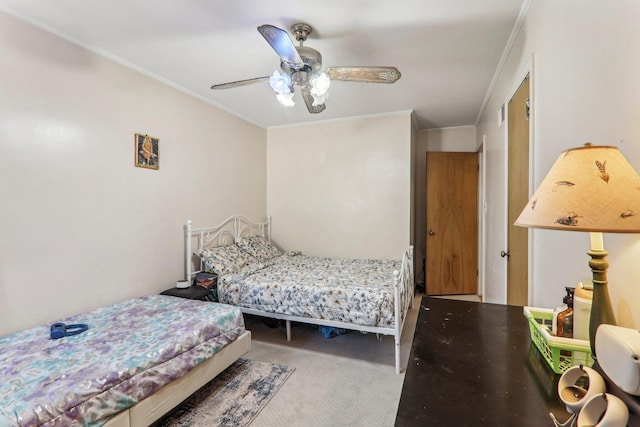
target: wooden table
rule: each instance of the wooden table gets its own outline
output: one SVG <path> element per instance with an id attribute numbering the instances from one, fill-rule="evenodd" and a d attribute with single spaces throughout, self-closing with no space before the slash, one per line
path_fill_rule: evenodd
<path id="1" fill-rule="evenodd" d="M 521 307 L 423 297 L 396 419 L 396 426 L 554 426 L 548 413 L 553 412 L 562 423 L 570 416 L 557 396 L 557 382 L 561 376 L 553 373 L 530 340 L 528 325 Z"/>

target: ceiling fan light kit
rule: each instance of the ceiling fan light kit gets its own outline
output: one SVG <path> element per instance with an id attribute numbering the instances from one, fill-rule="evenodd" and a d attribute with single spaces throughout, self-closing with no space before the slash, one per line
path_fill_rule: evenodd
<path id="1" fill-rule="evenodd" d="M 393 83 L 402 77 L 400 71 L 395 67 L 373 66 L 343 66 L 322 68 L 322 55 L 317 50 L 303 45 L 312 30 L 310 24 L 298 23 L 291 26 L 291 32 L 300 45 L 295 47 L 286 31 L 271 25 L 261 25 L 257 29 L 280 57 L 281 61 L 280 66 L 282 73 L 275 71 L 269 76 L 213 85 L 211 89 L 226 89 L 260 82 L 269 81 L 271 87 L 276 93 L 277 100 L 283 105 L 291 107 L 295 105 L 293 98 L 295 91 L 294 86 L 298 86 L 309 113 L 320 113 L 326 108 L 325 102 L 329 95 L 329 88 L 332 80 L 338 80 L 350 82 L 381 83 Z"/>

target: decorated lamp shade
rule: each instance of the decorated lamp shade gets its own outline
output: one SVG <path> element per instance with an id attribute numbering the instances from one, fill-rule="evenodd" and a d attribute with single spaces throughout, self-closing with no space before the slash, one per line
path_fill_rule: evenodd
<path id="1" fill-rule="evenodd" d="M 597 232 L 632 233 L 640 232 L 640 177 L 616 147 L 587 145 L 586 146 L 563 151 L 514 224 L 525 227 Z"/>

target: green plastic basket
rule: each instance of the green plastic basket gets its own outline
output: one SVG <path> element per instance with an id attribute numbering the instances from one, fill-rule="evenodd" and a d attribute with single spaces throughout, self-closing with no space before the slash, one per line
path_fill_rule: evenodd
<path id="1" fill-rule="evenodd" d="M 553 318 L 553 310 L 540 308 L 528 307 L 524 307 L 524 316 L 528 319 L 532 341 L 555 374 L 561 374 L 571 367 L 579 365 L 590 366 L 594 363 L 591 353 L 589 341 L 583 340 L 558 337 L 553 336 L 550 331 Z"/>

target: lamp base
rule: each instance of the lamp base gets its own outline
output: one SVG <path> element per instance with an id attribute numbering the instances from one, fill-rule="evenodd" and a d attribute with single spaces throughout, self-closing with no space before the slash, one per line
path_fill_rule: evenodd
<path id="1" fill-rule="evenodd" d="M 591 309 L 589 329 L 589 336 L 591 352 L 594 359 L 597 359 L 595 344 L 595 337 L 597 329 L 600 324 L 607 324 L 616 325 L 616 322 L 611 303 L 608 290 L 607 272 L 609 265 L 606 259 L 608 252 L 604 250 L 589 250 L 587 253 L 591 258 L 589 265 L 592 271 L 593 281 L 593 297 Z"/>

